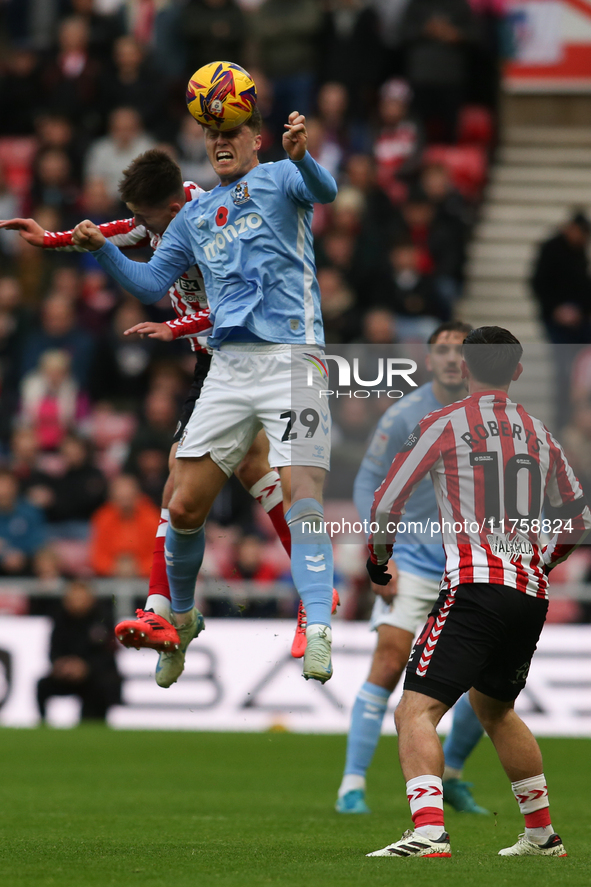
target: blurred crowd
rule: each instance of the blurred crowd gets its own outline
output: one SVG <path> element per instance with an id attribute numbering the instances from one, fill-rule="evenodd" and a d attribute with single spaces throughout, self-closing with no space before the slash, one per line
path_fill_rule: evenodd
<path id="1" fill-rule="evenodd" d="M 261 160 L 280 160 L 283 122 L 294 108 L 308 115 L 309 151 L 338 179 L 340 191 L 332 207 L 318 207 L 314 219 L 318 273 L 328 343 L 409 344 L 424 341 L 439 321 L 449 319 L 462 292 L 464 257 L 495 138 L 495 110 L 503 0 L 111 0 L 3 0 L 0 11 L 0 218 L 31 215 L 48 231 L 66 230 L 85 217 L 100 222 L 130 216 L 117 197 L 120 173 L 136 155 L 155 145 L 164 146 L 178 160 L 185 178 L 211 189 L 216 183 L 205 154 L 202 131 L 185 109 L 187 77 L 206 62 L 224 58 L 244 64 L 255 78 L 264 125 Z M 0 233 L 0 576 L 147 577 L 172 435 L 192 371 L 194 357 L 182 341 L 167 343 L 124 337 L 124 330 L 145 319 L 161 321 L 173 316 L 167 298 L 147 309 L 118 288 L 87 254 L 46 252 L 31 246 L 13 232 Z M 263 514 L 234 480 L 216 502 L 210 526 L 227 528 L 223 552 L 208 567 L 229 584 L 237 578 L 273 582 L 288 570 Z M 378 417 L 352 400 L 337 423 L 335 457 L 353 477 L 350 442 L 359 456 Z M 274 615 L 262 605 L 252 613 Z"/>

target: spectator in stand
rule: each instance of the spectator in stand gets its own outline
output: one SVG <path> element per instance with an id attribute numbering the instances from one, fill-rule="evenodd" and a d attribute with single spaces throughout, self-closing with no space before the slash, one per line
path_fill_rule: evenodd
<path id="1" fill-rule="evenodd" d="M 102 61 L 106 61 L 111 54 L 113 43 L 123 32 L 123 17 L 116 12 L 108 13 L 101 12 L 96 8 L 102 5 L 94 0 L 70 0 L 70 4 L 75 15 L 84 19 L 87 25 L 89 36 L 89 48 L 92 55 Z M 110 7 L 115 11 L 118 4 L 111 3 Z"/>
<path id="2" fill-rule="evenodd" d="M 384 47 L 381 39 L 379 18 L 375 10 L 362 0 L 334 0 L 326 6 L 319 39 L 320 45 L 319 64 L 321 81 L 335 81 L 343 85 L 350 98 L 351 106 L 356 116 L 366 119 L 374 97 L 374 93 L 384 67 Z"/>
<path id="3" fill-rule="evenodd" d="M 321 7 L 315 0 L 300 0 L 295 4 L 290 0 L 263 0 L 260 6 L 251 13 L 250 30 L 252 43 L 250 49 L 251 57 L 250 64 L 261 68 L 272 83 L 275 103 L 275 118 L 283 122 L 294 109 L 309 117 L 312 104 L 318 49 L 317 45 L 321 22 Z"/>
<path id="4" fill-rule="evenodd" d="M 35 115 L 43 104 L 40 88 L 41 81 L 38 56 L 31 48 L 13 48 L 4 59 L 3 70 L 0 74 L 0 136 L 12 135 L 25 136 L 33 134 Z"/>
<path id="5" fill-rule="evenodd" d="M 187 70 L 189 75 L 204 65 L 214 61 L 228 59 L 242 66 L 244 41 L 247 25 L 243 11 L 235 0 L 189 0 L 180 13 L 180 29 L 185 45 Z"/>
<path id="6" fill-rule="evenodd" d="M 6 379 L 9 384 L 16 384 L 15 364 L 30 323 L 29 313 L 22 303 L 22 289 L 17 278 L 10 276 L 0 277 L 0 362 L 6 373 Z"/>
<path id="7" fill-rule="evenodd" d="M 85 171 L 85 178 L 98 178 L 104 181 L 109 196 L 114 200 L 118 200 L 118 185 L 122 172 L 136 156 L 155 146 L 154 140 L 145 133 L 140 115 L 134 108 L 120 107 L 110 113 L 108 123 L 108 135 L 96 141 L 88 152 Z"/>
<path id="8" fill-rule="evenodd" d="M 26 427 L 20 427 L 13 432 L 10 444 L 10 459 L 9 466 L 19 485 L 19 494 L 24 497 L 30 503 L 43 510 L 49 506 L 53 496 L 52 487 L 53 478 L 43 468 L 41 464 L 41 452 L 37 435 L 33 429 Z"/>
<path id="9" fill-rule="evenodd" d="M 85 389 L 94 352 L 94 341 L 89 333 L 79 328 L 72 300 L 58 292 L 48 297 L 44 302 L 41 309 L 41 323 L 39 328 L 30 332 L 24 340 L 20 366 L 21 376 L 36 368 L 43 353 L 49 350 L 64 350 L 71 356 L 71 369 L 73 377 L 81 388 Z"/>
<path id="10" fill-rule="evenodd" d="M 82 327 L 88 330 L 93 334 L 104 334 L 109 327 L 117 304 L 117 296 L 111 279 L 97 266 L 88 268 L 81 281 L 79 308 L 79 321 Z"/>
<path id="11" fill-rule="evenodd" d="M 468 232 L 468 227 L 474 222 L 474 207 L 469 206 L 466 200 L 453 184 L 446 166 L 439 163 L 431 163 L 424 166 L 420 175 L 420 187 L 430 202 L 436 207 L 437 217 L 453 220 L 465 240 Z"/>
<path id="12" fill-rule="evenodd" d="M 439 303 L 432 275 L 422 272 L 422 250 L 409 239 L 402 239 L 394 244 L 389 252 L 386 266 L 374 276 L 370 290 L 374 302 L 389 309 L 395 313 L 397 330 L 401 341 L 425 340 L 437 323 L 437 318 L 442 319 L 443 312 Z"/>
<path id="13" fill-rule="evenodd" d="M 129 475 L 122 474 L 111 481 L 108 501 L 96 511 L 91 521 L 92 528 L 90 558 L 92 566 L 97 575 L 114 577 L 119 575 L 149 577 L 151 567 L 154 535 L 158 526 L 160 513 L 158 508 L 141 492 L 137 479 Z"/>
<path id="14" fill-rule="evenodd" d="M 408 200 L 400 207 L 398 219 L 394 226 L 394 237 L 399 240 L 408 239 L 418 248 L 420 256 L 419 269 L 423 273 L 433 275 L 433 282 L 442 311 L 449 316 L 453 305 L 460 295 L 464 254 L 464 234 L 458 223 L 453 219 L 437 211 L 421 188 L 411 190 Z"/>
<path id="15" fill-rule="evenodd" d="M 37 699 L 41 720 L 45 721 L 47 700 L 55 696 L 78 696 L 82 702 L 81 717 L 83 721 L 105 721 L 109 708 L 120 703 L 121 679 L 117 667 L 114 652 L 115 644 L 112 619 L 98 602 L 86 584 L 75 580 L 67 588 L 54 619 L 54 625 L 51 637 L 49 657 L 52 665 L 50 673 L 39 681 L 37 687 Z"/>
<path id="16" fill-rule="evenodd" d="M 356 307 L 355 295 L 346 282 L 341 272 L 333 267 L 325 267 L 318 270 L 317 278 L 320 290 L 322 315 L 324 324 L 325 339 L 327 344 L 347 344 L 357 337 L 359 332 L 360 314 Z"/>
<path id="17" fill-rule="evenodd" d="M 134 475 L 139 479 L 141 490 L 160 506 L 164 484 L 167 478 L 170 443 L 173 437 L 177 420 L 178 404 L 164 392 L 156 390 L 149 393 L 144 402 L 143 418 L 131 442 L 129 454 L 123 470 Z"/>
<path id="18" fill-rule="evenodd" d="M 378 130 L 375 137 L 373 151 L 377 168 L 377 182 L 395 205 L 406 199 L 407 187 L 404 178 L 415 172 L 418 166 L 422 149 L 422 135 L 417 124 L 409 115 L 409 109 L 412 93 L 407 83 L 399 79 L 391 79 L 380 88 L 378 110 Z"/>
<path id="19" fill-rule="evenodd" d="M 0 469 L 0 575 L 17 576 L 30 575 L 35 554 L 45 543 L 45 523 L 42 512 L 33 505 L 19 497 L 18 481 L 9 470 Z"/>
<path id="20" fill-rule="evenodd" d="M 307 148 L 312 157 L 335 177 L 339 177 L 339 169 L 343 156 L 343 152 L 339 144 L 331 139 L 323 122 L 317 118 L 311 117 L 306 120 L 306 127 L 308 139 Z"/>
<path id="21" fill-rule="evenodd" d="M 38 369 L 26 375 L 21 384 L 21 402 L 20 421 L 34 430 L 41 449 L 45 451 L 54 451 L 59 447 L 68 430 L 83 420 L 89 413 L 89 404 L 87 396 L 80 388 L 70 372 L 71 359 L 68 353 L 61 350 L 48 350 L 41 355 Z"/>
<path id="22" fill-rule="evenodd" d="M 91 449 L 88 441 L 75 433 L 71 432 L 63 438 L 60 447 L 60 453 L 63 465 L 61 472 L 51 480 L 51 498 L 46 509 L 46 515 L 48 522 L 48 533 L 51 538 L 82 539 L 88 538 L 90 528 L 89 522 L 93 514 L 105 502 L 107 485 L 104 475 L 91 463 Z"/>
<path id="23" fill-rule="evenodd" d="M 213 169 L 207 157 L 203 128 L 187 113 L 182 120 L 176 141 L 179 151 L 179 163 L 185 181 L 193 181 L 205 190 L 209 190 L 219 184 L 219 178 Z"/>
<path id="24" fill-rule="evenodd" d="M 53 208 L 60 215 L 61 227 L 68 228 L 75 224 L 79 215 L 78 203 L 79 191 L 68 155 L 64 150 L 56 148 L 46 148 L 35 157 L 33 182 L 29 194 L 28 205 L 25 210 L 25 214 L 30 214 L 34 212 L 34 208 L 40 205 Z"/>
<path id="25" fill-rule="evenodd" d="M 98 85 L 101 68 L 100 63 L 91 57 L 89 50 L 89 28 L 86 20 L 79 16 L 72 16 L 61 20 L 58 30 L 57 51 L 44 69 L 38 85 L 44 95 L 43 106 L 72 119 L 88 133 L 95 133 L 100 125 L 100 118 L 97 107 Z"/>
<path id="26" fill-rule="evenodd" d="M 263 539 L 256 533 L 248 530 L 234 542 L 228 562 L 223 566 L 222 577 L 227 583 L 250 582 L 266 585 L 277 582 L 281 578 L 282 572 L 269 557 Z M 261 599 L 249 598 L 244 606 L 230 596 L 226 598 L 205 598 L 208 615 L 219 617 L 275 618 L 280 615 L 277 598 Z"/>
<path id="27" fill-rule="evenodd" d="M 108 190 L 106 182 L 99 178 L 90 178 L 85 181 L 80 200 L 81 214 L 98 224 L 115 219 L 121 208 L 121 204 Z M 83 256 L 81 261 L 90 265 L 88 257 Z M 96 263 L 92 259 L 92 267 L 96 269 Z M 58 230 L 54 227 L 45 230 Z"/>
<path id="28" fill-rule="evenodd" d="M 362 328 L 362 341 L 367 344 L 374 345 L 389 345 L 398 343 L 396 318 L 394 314 L 390 309 L 383 307 L 376 307 L 366 312 L 363 317 Z"/>
<path id="29" fill-rule="evenodd" d="M 541 318 L 546 327 L 548 337 L 554 344 L 575 344 L 591 342 L 591 278 L 589 274 L 587 251 L 590 237 L 591 225 L 587 217 L 581 212 L 576 212 L 559 232 L 541 245 L 535 263 L 531 282 L 534 294 L 539 303 Z"/>
<path id="30" fill-rule="evenodd" d="M 369 145 L 369 132 L 365 124 L 353 119 L 349 108 L 355 107 L 351 102 L 346 88 L 343 83 L 330 81 L 323 84 L 319 89 L 316 101 L 318 119 L 322 122 L 326 135 L 326 139 L 339 147 L 343 158 L 347 158 L 352 151 L 362 151 Z"/>
<path id="31" fill-rule="evenodd" d="M 349 157 L 345 169 L 347 183 L 363 195 L 365 208 L 365 224 L 371 226 L 375 235 L 386 232 L 392 225 L 395 214 L 392 204 L 382 188 L 377 186 L 376 177 L 376 166 L 370 154 L 354 154 Z"/>
<path id="32" fill-rule="evenodd" d="M 144 397 L 147 391 L 150 360 L 154 352 L 154 341 L 148 338 L 126 337 L 124 331 L 147 319 L 144 311 L 139 302 L 129 300 L 121 304 L 114 316 L 112 325 L 98 345 L 90 376 L 90 393 L 94 400 L 112 400 L 135 409 L 138 400 Z"/>
<path id="33" fill-rule="evenodd" d="M 406 51 L 406 75 L 414 92 L 414 109 L 425 127 L 428 142 L 453 143 L 456 139 L 458 113 L 465 96 L 467 81 L 467 55 L 469 46 L 475 39 L 475 23 L 467 0 L 410 0 L 400 25 L 400 40 Z"/>
<path id="34" fill-rule="evenodd" d="M 561 440 L 566 456 L 582 486 L 588 501 L 591 496 L 591 394 L 588 393 L 586 398 L 577 401 L 574 406 L 571 420 L 561 433 Z"/>
<path id="35" fill-rule="evenodd" d="M 64 115 L 44 112 L 35 118 L 35 128 L 40 152 L 49 149 L 59 150 L 66 153 L 70 162 L 73 177 L 78 187 L 81 182 L 83 157 L 86 150 L 88 141 L 74 125 L 70 119 Z"/>
<path id="36" fill-rule="evenodd" d="M 148 129 L 153 132 L 160 132 L 163 138 L 167 136 L 166 127 L 162 128 L 162 124 L 166 117 L 165 101 L 166 97 L 165 85 L 161 74 L 146 55 L 146 50 L 132 36 L 123 36 L 118 38 L 114 45 L 112 62 L 103 73 L 100 86 L 100 102 L 103 113 L 106 117 L 116 107 L 124 106 L 135 109 Z"/>

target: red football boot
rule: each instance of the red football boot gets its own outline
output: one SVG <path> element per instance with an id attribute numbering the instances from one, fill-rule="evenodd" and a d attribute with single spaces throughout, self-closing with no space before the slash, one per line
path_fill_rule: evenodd
<path id="1" fill-rule="evenodd" d="M 179 635 L 175 627 L 168 621 L 151 610 L 145 611 L 137 608 L 136 613 L 137 619 L 124 620 L 115 627 L 115 635 L 123 646 L 137 648 L 150 648 L 162 652 L 171 652 L 178 649 L 180 645 Z"/>
<path id="2" fill-rule="evenodd" d="M 292 657 L 298 659 L 304 656 L 307 644 L 306 632 L 307 624 L 307 615 L 302 601 L 300 600 L 298 611 L 296 629 L 291 649 L 291 653 Z M 337 607 L 341 604 L 337 590 L 333 588 L 332 608 L 331 613 L 335 614 Z"/>

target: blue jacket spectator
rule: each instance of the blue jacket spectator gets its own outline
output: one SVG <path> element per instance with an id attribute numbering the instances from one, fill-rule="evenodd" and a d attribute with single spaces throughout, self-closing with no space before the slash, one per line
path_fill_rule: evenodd
<path id="1" fill-rule="evenodd" d="M 3 469 L 0 473 L 0 575 L 25 575 L 29 573 L 32 558 L 45 542 L 45 521 L 41 511 L 24 500 L 18 498 L 18 480 L 8 471 Z"/>

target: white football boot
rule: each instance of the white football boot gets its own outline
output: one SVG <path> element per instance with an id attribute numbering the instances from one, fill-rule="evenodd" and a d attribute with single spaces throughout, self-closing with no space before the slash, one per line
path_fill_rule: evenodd
<path id="1" fill-rule="evenodd" d="M 156 682 L 160 687 L 167 688 L 177 681 L 184 669 L 186 651 L 190 642 L 205 628 L 203 615 L 194 607 L 191 611 L 181 614 L 172 614 L 172 621 L 177 631 L 180 642 L 178 649 L 167 652 L 161 652 L 157 663 L 155 677 Z"/>
<path id="2" fill-rule="evenodd" d="M 306 680 L 313 679 L 323 683 L 329 680 L 332 676 L 333 671 L 331 657 L 332 632 L 329 626 L 318 624 L 311 624 L 306 629 L 306 638 L 307 642 L 303 662 L 303 675 Z"/>
<path id="3" fill-rule="evenodd" d="M 387 846 L 383 849 L 366 854 L 367 857 L 451 857 L 451 851 L 449 835 L 444 831 L 437 840 L 431 840 L 416 832 L 409 829 L 405 832 L 400 840 Z"/>
<path id="4" fill-rule="evenodd" d="M 563 845 L 560 837 L 556 834 L 551 835 L 547 841 L 543 844 L 537 844 L 528 840 L 524 834 L 520 834 L 515 844 L 510 847 L 500 850 L 498 855 L 505 856 L 547 856 L 566 857 L 567 853 Z"/>

